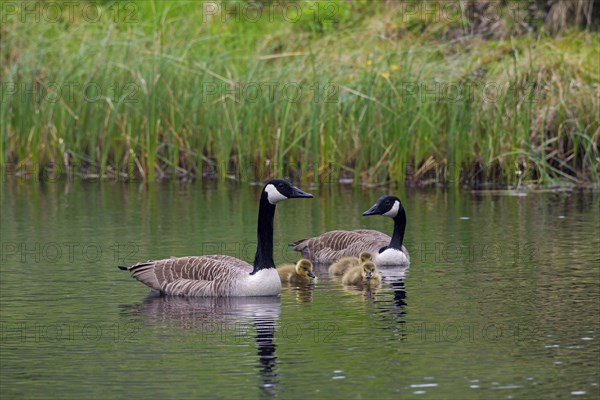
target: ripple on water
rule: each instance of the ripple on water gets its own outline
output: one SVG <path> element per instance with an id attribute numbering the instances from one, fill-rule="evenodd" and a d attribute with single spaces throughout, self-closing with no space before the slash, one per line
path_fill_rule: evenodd
<path id="1" fill-rule="evenodd" d="M 345 379 L 347 377 L 343 375 L 340 375 L 345 371 L 341 370 L 333 370 L 333 372 L 335 375 L 331 378 L 335 380 Z"/>
<path id="2" fill-rule="evenodd" d="M 494 389 L 498 390 L 501 390 L 516 389 L 522 388 L 522 386 L 520 385 L 506 385 L 502 386 L 498 386 L 497 388 Z"/>

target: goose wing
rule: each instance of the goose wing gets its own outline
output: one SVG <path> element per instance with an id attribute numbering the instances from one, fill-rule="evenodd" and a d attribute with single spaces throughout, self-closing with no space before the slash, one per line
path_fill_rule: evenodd
<path id="1" fill-rule="evenodd" d="M 151 288 L 170 295 L 203 296 L 228 296 L 234 291 L 238 279 L 252 272 L 252 266 L 245 262 L 234 257 L 223 255 L 210 255 L 208 256 L 182 257 L 143 262 L 125 268 L 131 273 L 133 277 Z"/>
<path id="2" fill-rule="evenodd" d="M 347 256 L 358 257 L 362 251 L 367 251 L 375 254 L 382 247 L 390 244 L 391 238 L 387 235 L 375 230 L 363 230 L 349 231 L 337 230 L 324 233 L 319 236 L 301 240 L 292 244 L 295 251 L 300 251 L 303 257 L 317 263 L 330 263 Z"/>

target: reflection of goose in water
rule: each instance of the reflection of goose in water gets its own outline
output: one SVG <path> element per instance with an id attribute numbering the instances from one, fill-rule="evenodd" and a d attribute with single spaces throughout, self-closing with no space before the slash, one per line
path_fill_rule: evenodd
<path id="1" fill-rule="evenodd" d="M 378 269 L 383 279 L 386 288 L 389 284 L 389 288 L 393 291 L 394 305 L 398 312 L 398 315 L 405 315 L 404 307 L 406 306 L 406 290 L 404 281 L 409 268 L 408 266 L 398 266 L 396 267 L 382 267 Z"/>
<path id="2" fill-rule="evenodd" d="M 397 279 L 399 280 L 390 282 L 391 287 L 394 293 L 394 303 L 397 308 L 401 311 L 401 315 L 405 315 L 404 307 L 407 305 L 406 300 L 406 291 L 405 284 L 403 279 Z"/>
<path id="3" fill-rule="evenodd" d="M 201 327 L 203 322 L 234 323 L 252 323 L 258 318 L 270 318 L 277 321 L 280 313 L 280 297 L 210 297 L 206 298 L 198 297 L 168 296 L 160 296 L 152 291 L 138 307 L 142 315 L 150 319 L 154 322 L 172 322 L 177 321 L 183 328 L 194 328 Z"/>
<path id="4" fill-rule="evenodd" d="M 385 324 L 393 329 L 394 335 L 402 340 L 406 337 L 406 329 L 405 331 L 407 298 L 405 283 L 405 277 L 409 267 L 403 267 L 385 268 L 383 267 L 378 270 L 384 278 L 383 283 L 383 288 L 380 293 L 381 294 L 391 291 L 393 295 L 391 299 L 386 295 L 380 296 L 376 302 L 380 315 L 390 321 Z"/>
<path id="5" fill-rule="evenodd" d="M 378 271 L 383 279 L 384 282 L 391 282 L 400 280 L 404 279 L 409 270 L 409 265 L 399 265 L 397 266 L 378 266 Z"/>
<path id="6" fill-rule="evenodd" d="M 277 374 L 275 370 L 276 364 L 276 346 L 274 342 L 274 335 L 277 323 L 279 319 L 281 304 L 279 297 L 204 297 L 160 296 L 153 294 L 147 296 L 141 304 L 134 306 L 137 312 L 154 324 L 167 323 L 176 325 L 185 329 L 192 329 L 204 334 L 215 334 L 216 327 L 220 330 L 219 334 L 235 336 L 240 333 L 240 328 L 245 325 L 254 326 L 256 330 L 255 342 L 258 349 L 258 367 L 261 380 L 260 388 L 270 395 L 274 393 Z"/>

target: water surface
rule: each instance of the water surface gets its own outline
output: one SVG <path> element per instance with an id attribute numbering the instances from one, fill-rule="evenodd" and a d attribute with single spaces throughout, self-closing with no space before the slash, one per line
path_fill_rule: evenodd
<path id="1" fill-rule="evenodd" d="M 378 290 L 347 288 L 318 268 L 319 281 L 310 288 L 285 287 L 280 298 L 236 299 L 188 299 L 149 296 L 148 289 L 115 266 L 164 257 L 224 253 L 251 261 L 254 254 L 259 187 L 167 184 L 148 187 L 134 184 L 75 182 L 38 183 L 11 181 L 2 185 L 0 296 L 0 382 L 2 398 L 90 397 L 173 398 L 441 398 L 599 398 L 600 360 L 598 332 L 600 308 L 599 195 L 591 193 L 530 193 L 524 196 L 433 191 L 399 191 L 409 217 L 405 243 L 411 254 L 411 268 L 393 271 Z M 294 262 L 298 256 L 287 248 L 286 243 L 331 229 L 371 228 L 391 233 L 390 219 L 360 216 L 386 189 L 357 190 L 328 186 L 318 189 L 308 188 L 316 198 L 292 200 L 278 206 L 275 219 L 275 262 Z"/>

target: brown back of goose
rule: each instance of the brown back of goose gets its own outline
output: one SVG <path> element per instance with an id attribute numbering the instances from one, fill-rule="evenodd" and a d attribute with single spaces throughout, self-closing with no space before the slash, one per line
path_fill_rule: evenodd
<path id="1" fill-rule="evenodd" d="M 307 258 L 316 263 L 331 263 L 343 257 L 359 257 L 361 252 L 366 251 L 374 254 L 378 252 L 380 248 L 389 245 L 391 238 L 387 235 L 375 230 L 366 230 L 365 229 L 348 231 L 340 230 L 330 231 L 318 236 L 294 242 L 293 249 L 302 253 L 302 257 Z"/>

